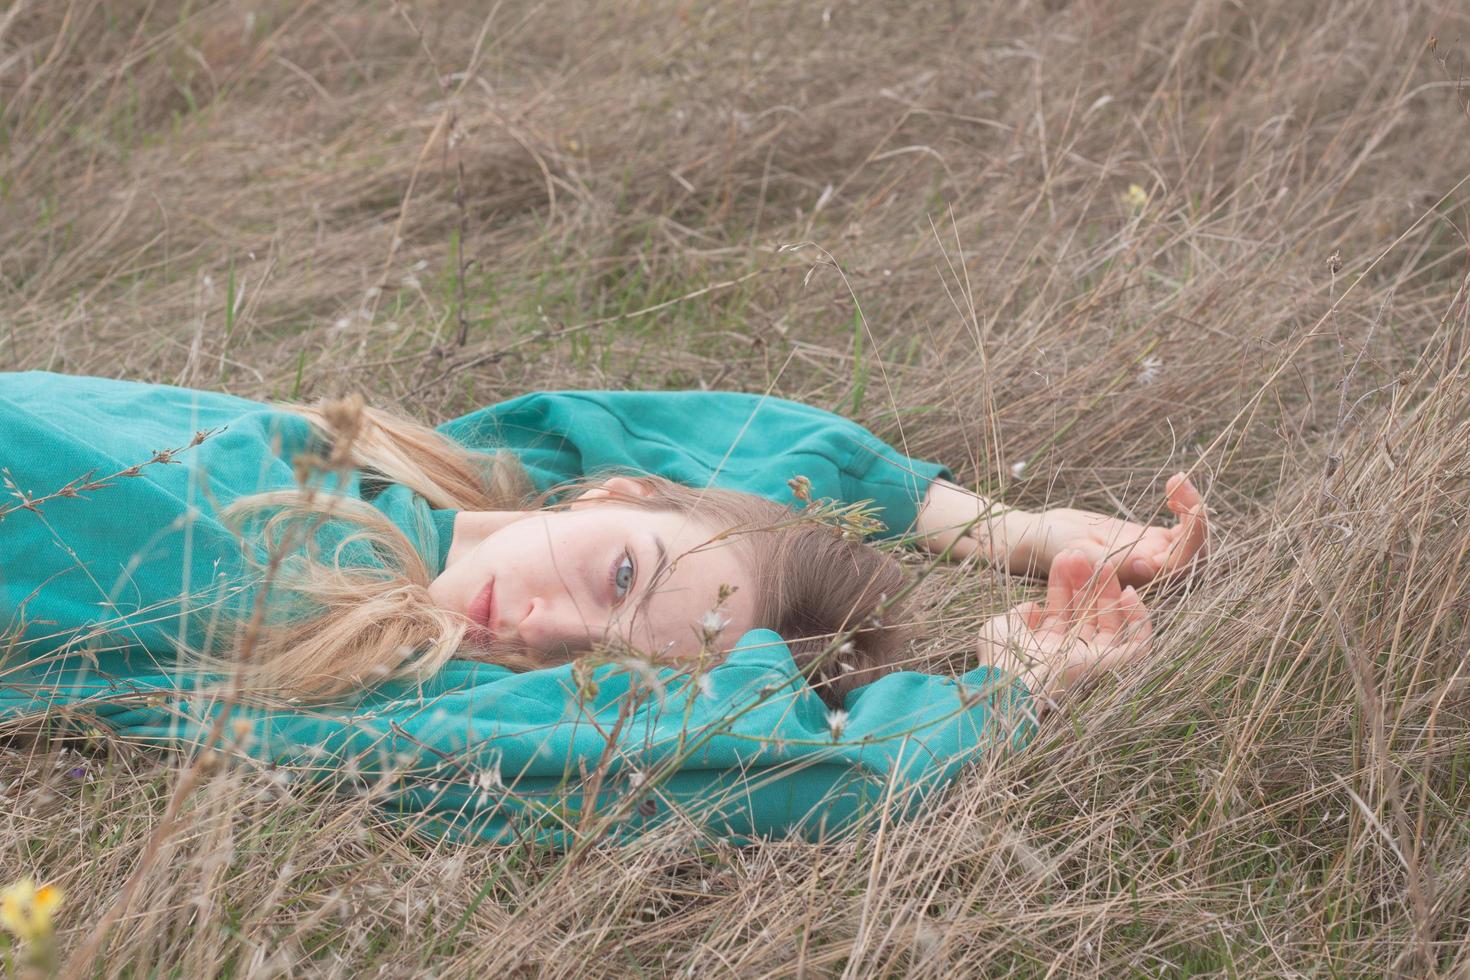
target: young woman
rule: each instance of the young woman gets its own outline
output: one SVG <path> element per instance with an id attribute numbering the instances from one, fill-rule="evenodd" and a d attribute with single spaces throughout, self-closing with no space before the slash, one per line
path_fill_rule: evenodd
<path id="1" fill-rule="evenodd" d="M 302 704 L 340 702 L 386 681 L 442 679 L 448 661 L 485 661 L 519 671 L 565 663 L 608 645 L 664 663 L 687 664 L 725 654 L 756 630 L 778 633 L 794 663 L 829 706 L 851 709 L 853 693 L 900 666 L 906 640 L 906 572 L 890 555 L 853 539 L 870 530 L 961 559 L 977 553 L 1014 571 L 1053 573 L 1046 604 L 1021 606 L 987 624 L 980 640 L 982 659 L 1026 680 L 1038 694 L 1059 692 L 1094 665 L 1126 662 L 1148 646 L 1147 615 L 1133 588 L 1202 556 L 1207 532 L 1203 500 L 1181 473 L 1168 482 L 1168 505 L 1181 519 L 1173 528 L 1147 527 L 1080 511 L 1004 509 L 954 484 L 945 466 L 909 459 L 846 419 L 780 399 L 718 392 L 566 392 L 527 395 L 431 428 L 348 399 L 315 406 L 257 403 L 216 392 L 27 371 L 0 375 L 0 434 L 7 501 L 0 504 L 0 716 L 94 699 L 146 674 L 176 683 L 197 664 L 237 675 L 246 699 Z M 835 500 L 808 510 L 796 496 Z"/>

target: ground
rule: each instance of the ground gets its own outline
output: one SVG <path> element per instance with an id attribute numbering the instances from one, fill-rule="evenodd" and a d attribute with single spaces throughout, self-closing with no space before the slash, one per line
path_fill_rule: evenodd
<path id="1" fill-rule="evenodd" d="M 82 975 L 987 975 L 1419 975 L 1464 972 L 1470 890 L 1470 706 L 1461 662 L 1470 646 L 1470 315 L 1466 304 L 1470 16 L 1455 2 L 1145 0 L 524 3 L 183 0 L 19 0 L 0 13 L 0 368 L 99 374 L 225 390 L 252 398 L 310 398 L 352 391 L 434 423 L 526 390 L 583 387 L 765 389 L 850 415 L 887 439 L 1022 507 L 1075 506 L 1159 520 L 1164 477 L 1186 468 L 1208 495 L 1220 529 L 1210 564 L 1184 588 L 1150 591 L 1159 640 L 1150 663 L 1067 706 L 1026 751 L 972 768 L 916 821 L 883 826 L 839 845 L 665 846 L 559 854 L 426 843 L 383 824 L 364 803 L 280 787 L 270 774 L 227 768 L 206 774 L 168 834 L 156 833 L 184 764 L 100 737 L 73 749 L 15 735 L 0 748 L 0 878 L 37 873 L 67 889 L 56 919 L 58 959 Z M 964 564 L 926 579 L 924 669 L 964 669 L 980 618 L 1037 591 L 1034 583 Z"/>

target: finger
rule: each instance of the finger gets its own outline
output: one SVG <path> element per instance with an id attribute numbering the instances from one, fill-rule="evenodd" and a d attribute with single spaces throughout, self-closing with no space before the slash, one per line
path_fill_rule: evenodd
<path id="1" fill-rule="evenodd" d="M 1083 580 L 1073 601 L 1074 619 L 1080 624 L 1091 625 L 1095 624 L 1100 596 L 1108 579 L 1113 577 L 1113 566 L 1106 561 L 1095 566 L 1088 566 Z"/>
<path id="2" fill-rule="evenodd" d="M 1201 502 L 1192 507 L 1182 519 L 1178 535 L 1172 543 L 1164 560 L 1163 568 L 1170 572 L 1178 571 L 1197 557 L 1203 557 L 1207 547 L 1208 529 L 1208 521 L 1205 505 Z"/>
<path id="3" fill-rule="evenodd" d="M 1166 482 L 1166 505 L 1181 518 L 1175 526 L 1168 528 L 1150 527 L 1123 561 L 1119 575 L 1125 583 L 1143 586 L 1160 575 L 1174 572 L 1204 551 L 1207 535 L 1207 518 L 1203 497 L 1184 472 L 1172 474 Z"/>
<path id="4" fill-rule="evenodd" d="M 1071 546 L 1069 550 L 1075 551 L 1090 568 L 1109 556 L 1109 548 L 1101 542 L 1078 542 Z"/>
<path id="5" fill-rule="evenodd" d="M 1170 508 L 1181 517 L 1181 525 L 1188 529 L 1191 524 L 1203 525 L 1208 523 L 1208 512 L 1206 503 L 1202 495 L 1190 480 L 1182 474 L 1175 474 L 1178 479 L 1168 495 L 1167 501 Z"/>
<path id="6" fill-rule="evenodd" d="M 1152 646 L 1152 641 L 1149 636 L 1127 641 L 1113 641 L 1100 659 L 1098 666 L 1106 670 L 1116 670 L 1136 663 L 1148 654 Z"/>
<path id="7" fill-rule="evenodd" d="M 1121 585 L 1117 577 L 1115 565 L 1110 561 L 1105 560 L 1094 564 L 1091 574 L 1090 600 L 1088 604 L 1090 613 L 1095 616 L 1102 608 L 1105 597 L 1121 594 Z"/>
<path id="8" fill-rule="evenodd" d="M 1146 643 L 1152 640 L 1153 634 L 1152 620 L 1147 617 L 1138 622 L 1127 626 L 1116 634 L 1119 642 L 1130 644 Z"/>
<path id="9" fill-rule="evenodd" d="M 1183 531 L 1178 525 L 1168 528 L 1150 526 L 1136 543 L 1120 571 L 1120 578 L 1125 585 L 1141 586 L 1147 584 L 1160 574 L 1170 549 Z"/>
<path id="10" fill-rule="evenodd" d="M 1104 583 L 1096 604 L 1096 621 L 1101 630 L 1116 630 L 1123 622 L 1123 612 L 1120 606 L 1123 588 L 1116 573 L 1108 575 Z"/>
<path id="11" fill-rule="evenodd" d="M 1157 574 L 1161 558 L 1168 546 L 1169 540 L 1164 529 L 1150 527 L 1144 531 L 1143 535 L 1129 547 L 1125 553 L 1117 557 L 1117 564 L 1119 579 L 1126 585 L 1145 585 Z"/>
<path id="12" fill-rule="evenodd" d="M 1100 597 L 1106 585 L 1107 580 L 1114 577 L 1113 566 L 1105 561 L 1096 565 L 1079 560 L 1075 573 L 1077 577 L 1077 587 L 1070 608 L 1070 621 L 1078 627 L 1095 627 Z"/>
<path id="13" fill-rule="evenodd" d="M 1042 610 L 1040 604 L 1034 600 L 1021 603 L 1011 609 L 1010 613 L 1015 617 L 1029 630 L 1035 630 L 1041 626 Z"/>
<path id="14" fill-rule="evenodd" d="M 1202 495 L 1185 474 L 1181 472 L 1173 475 L 1166 483 L 1166 501 L 1171 510 L 1178 514 L 1183 515 L 1191 509 L 1204 503 Z"/>
<path id="15" fill-rule="evenodd" d="M 1062 551 L 1054 557 L 1049 572 L 1043 619 L 1049 626 L 1062 616 L 1073 593 L 1074 589 L 1070 576 L 1069 569 L 1071 564 L 1070 551 Z"/>
<path id="16" fill-rule="evenodd" d="M 1119 633 L 1130 639 L 1152 636 L 1152 625 L 1150 611 L 1132 586 L 1123 590 L 1119 603 L 1123 618 Z"/>
<path id="17" fill-rule="evenodd" d="M 1064 579 L 1070 588 L 1070 592 L 1061 612 L 1062 620 L 1069 626 L 1082 619 L 1088 607 L 1089 601 L 1088 590 L 1092 567 L 1078 549 L 1070 549 L 1058 558 L 1063 561 L 1060 577 Z"/>

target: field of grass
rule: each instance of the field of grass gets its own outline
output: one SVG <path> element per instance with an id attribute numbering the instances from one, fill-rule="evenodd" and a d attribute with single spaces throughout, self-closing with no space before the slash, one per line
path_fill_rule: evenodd
<path id="1" fill-rule="evenodd" d="M 0 369 L 101 374 L 286 399 L 351 392 L 435 423 L 528 390 L 584 387 L 766 390 L 850 415 L 913 456 L 946 461 L 966 480 L 1029 509 L 1066 504 L 1159 521 L 1164 477 L 1191 469 L 1219 526 L 1211 563 L 1184 588 L 1144 593 L 1157 615 L 1156 656 L 1053 716 L 1027 751 L 972 768 L 919 817 L 833 844 L 780 841 L 744 848 L 677 837 L 577 853 L 431 843 L 387 822 L 364 802 L 282 785 L 271 773 L 231 766 L 206 774 L 166 833 L 156 834 L 187 761 L 106 738 L 62 748 L 18 731 L 0 739 L 0 884 L 26 874 L 63 884 L 56 954 L 72 976 L 446 976 L 1465 975 L 1470 963 L 1470 295 L 1470 12 L 1457 0 L 1125 0 L 501 3 L 317 0 L 13 0 L 0 10 Z M 924 670 L 967 669 L 981 619 L 1036 591 L 1035 584 L 966 563 L 924 580 Z"/>

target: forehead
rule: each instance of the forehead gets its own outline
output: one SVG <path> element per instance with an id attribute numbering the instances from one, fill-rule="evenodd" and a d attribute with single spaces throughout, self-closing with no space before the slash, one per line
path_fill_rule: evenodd
<path id="1" fill-rule="evenodd" d="M 643 511 L 644 519 L 629 521 L 629 531 L 643 566 L 639 570 L 641 585 L 633 624 L 635 636 L 661 646 L 687 637 L 696 641 L 705 615 L 717 609 L 732 631 L 750 629 L 755 601 L 754 575 L 737 537 L 711 541 L 719 532 L 696 518 L 679 513 L 660 511 Z M 659 570 L 660 542 L 667 557 L 667 566 Z M 723 601 L 719 599 L 722 585 L 734 590 Z"/>
<path id="2" fill-rule="evenodd" d="M 657 554 L 660 544 L 667 559 L 667 568 L 654 584 L 659 597 L 671 597 L 683 593 L 705 591 L 711 604 L 716 600 L 721 585 L 737 587 L 746 593 L 750 578 L 745 551 L 735 536 L 719 538 L 719 532 L 697 519 L 682 514 L 657 512 L 655 518 L 643 530 Z M 655 569 L 650 568 L 645 571 L 651 576 Z"/>

